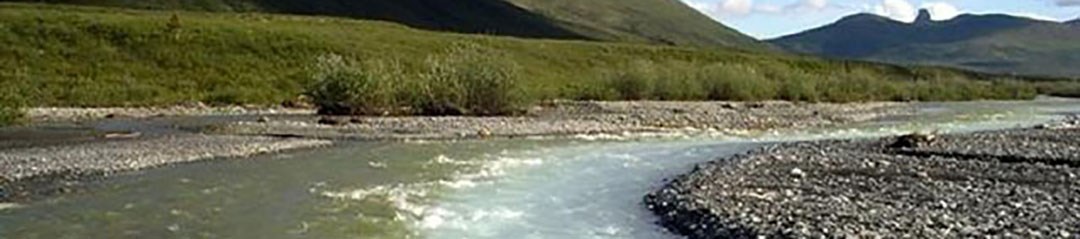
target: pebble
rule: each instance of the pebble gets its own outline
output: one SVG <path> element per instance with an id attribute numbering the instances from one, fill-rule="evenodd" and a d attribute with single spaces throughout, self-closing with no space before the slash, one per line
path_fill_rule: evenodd
<path id="1" fill-rule="evenodd" d="M 321 138 L 340 138 L 369 140 L 452 139 L 495 136 L 506 137 L 594 134 L 653 133 L 706 133 L 721 129 L 726 132 L 784 128 L 805 128 L 864 121 L 887 116 L 907 115 L 914 113 L 912 105 L 901 103 L 820 104 L 796 104 L 785 102 L 737 103 L 727 102 L 589 102 L 566 101 L 549 103 L 534 108 L 524 116 L 512 117 L 353 117 L 349 123 L 326 117 L 311 116 L 308 120 L 293 118 L 268 122 L 236 122 L 223 127 L 222 132 L 237 134 L 288 135 Z M 814 115 L 824 115 L 827 117 L 809 117 Z"/>
<path id="2" fill-rule="evenodd" d="M 1027 129 L 938 136 L 931 140 L 899 148 L 893 147 L 898 138 L 791 143 L 764 148 L 751 153 L 700 165 L 697 170 L 670 181 L 668 185 L 645 196 L 645 205 L 659 217 L 659 223 L 673 232 L 693 238 L 861 238 L 874 236 L 924 238 L 1070 238 L 1080 233 L 1080 184 L 1074 177 L 1080 173 L 1080 148 L 1080 129 Z M 764 200 L 747 195 L 784 195 Z M 814 177 L 806 177 L 806 172 L 816 172 Z"/>
<path id="3" fill-rule="evenodd" d="M 41 193 L 39 189 L 53 188 L 60 193 L 69 189 L 50 184 L 62 184 L 83 176 L 112 174 L 116 172 L 129 171 L 180 163 L 197 161 L 215 158 L 242 157 L 293 149 L 315 147 L 330 145 L 331 141 L 308 139 L 285 139 L 279 138 L 189 134 L 143 138 L 136 140 L 106 141 L 38 147 L 14 148 L 0 150 L 0 192 L 7 192 L 0 196 L 0 202 L 20 197 Z"/>

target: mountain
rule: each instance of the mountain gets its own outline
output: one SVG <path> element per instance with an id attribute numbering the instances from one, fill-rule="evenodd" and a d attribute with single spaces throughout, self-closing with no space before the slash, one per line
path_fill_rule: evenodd
<path id="1" fill-rule="evenodd" d="M 692 46 L 711 46 L 734 47 L 749 49 L 765 49 L 767 45 L 723 25 L 696 11 L 678 0 L 458 0 L 454 1 L 442 0 L 35 0 L 0 0 L 9 1 L 39 2 L 165 10 L 209 11 L 220 12 L 259 12 L 332 16 L 391 21 L 422 29 L 491 34 L 534 38 L 579 39 Z"/>
<path id="2" fill-rule="evenodd" d="M 788 51 L 836 58 L 866 60 L 904 64 L 941 65 L 994 73 L 999 73 L 1067 77 L 1080 77 L 1080 68 L 1075 65 L 1080 59 L 1080 29 L 1075 21 L 1067 23 L 1051 22 L 1000 14 L 978 15 L 967 14 L 945 21 L 933 21 L 928 11 L 922 9 L 916 21 L 907 23 L 872 14 L 858 14 L 843 18 L 832 24 L 767 41 Z"/>

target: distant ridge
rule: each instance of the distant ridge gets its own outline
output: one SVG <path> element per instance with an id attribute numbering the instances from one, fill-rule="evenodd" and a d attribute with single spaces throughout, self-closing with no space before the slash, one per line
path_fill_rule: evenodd
<path id="1" fill-rule="evenodd" d="M 788 51 L 835 58 L 865 60 L 904 64 L 943 65 L 987 72 L 1030 75 L 1080 77 L 1080 67 L 1076 67 L 1076 62 L 1080 62 L 1080 26 L 1080 20 L 1062 23 L 1001 14 L 973 15 L 964 14 L 949 20 L 933 21 L 929 11 L 921 10 L 917 20 L 911 23 L 900 22 L 886 17 L 863 13 L 845 17 L 832 24 L 767 41 Z"/>
<path id="2" fill-rule="evenodd" d="M 142 9 L 229 12 L 259 12 L 333 16 L 390 21 L 424 29 L 512 36 L 532 38 L 581 39 L 688 46 L 731 47 L 746 49 L 768 49 L 768 45 L 738 32 L 715 21 L 677 0 L 321 0 L 0 0 L 1 1 L 38 2 L 134 8 Z"/>

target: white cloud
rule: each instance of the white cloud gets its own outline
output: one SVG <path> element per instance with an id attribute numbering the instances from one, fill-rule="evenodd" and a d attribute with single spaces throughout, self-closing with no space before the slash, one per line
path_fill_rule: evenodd
<path id="1" fill-rule="evenodd" d="M 917 16 L 917 11 L 912 4 L 905 0 L 882 0 L 879 4 L 872 6 L 871 11 L 876 14 L 900 21 L 907 22 L 913 22 Z"/>
<path id="2" fill-rule="evenodd" d="M 827 0 L 803 0 L 799 3 L 803 6 L 807 7 L 811 9 L 823 9 L 828 6 L 828 4 Z"/>
<path id="3" fill-rule="evenodd" d="M 774 4 L 757 4 L 758 5 L 754 6 L 754 12 L 768 13 L 775 14 L 784 12 L 785 8 Z"/>
<path id="4" fill-rule="evenodd" d="M 720 5 L 720 14 L 742 15 L 750 14 L 753 9 L 753 0 L 724 0 Z"/>
<path id="5" fill-rule="evenodd" d="M 820 11 L 825 9 L 831 6 L 827 0 L 800 0 L 793 3 L 784 6 L 782 12 L 811 12 Z"/>
<path id="6" fill-rule="evenodd" d="M 714 0 L 683 0 L 683 2 L 693 8 L 714 18 L 728 17 L 733 16 L 745 16 L 757 11 L 759 6 L 754 4 L 753 0 L 722 0 L 718 1 Z"/>
<path id="7" fill-rule="evenodd" d="M 827 9 L 834 6 L 827 0 L 799 0 L 786 5 L 782 5 L 767 3 L 756 3 L 752 0 L 722 0 L 718 1 L 700 0 L 682 0 L 688 5 L 708 15 L 715 17 L 720 17 L 743 16 L 757 13 L 772 14 L 782 14 L 799 12 L 800 13 L 820 11 Z"/>
<path id="8" fill-rule="evenodd" d="M 963 13 L 961 10 L 951 4 L 944 2 L 926 2 L 921 5 L 921 8 L 927 9 L 931 14 L 933 20 L 948 20 L 953 18 Z"/>

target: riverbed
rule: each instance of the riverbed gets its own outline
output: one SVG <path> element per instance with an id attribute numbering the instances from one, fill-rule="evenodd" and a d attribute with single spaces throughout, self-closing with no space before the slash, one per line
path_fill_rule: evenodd
<path id="1" fill-rule="evenodd" d="M 677 238 L 654 224 L 655 219 L 640 202 L 643 195 L 664 184 L 667 179 L 688 171 L 694 164 L 742 153 L 770 143 L 821 139 L 864 138 L 904 134 L 916 131 L 949 133 L 1027 127 L 1058 119 L 1066 114 L 1080 112 L 1080 101 L 1045 100 L 1034 102 L 919 103 L 916 115 L 882 119 L 872 122 L 812 129 L 646 135 L 589 135 L 519 139 L 443 141 L 370 142 L 348 141 L 326 148 L 258 156 L 241 160 L 219 160 L 127 173 L 90 183 L 77 191 L 27 203 L 0 205 L 0 238 Z"/>

